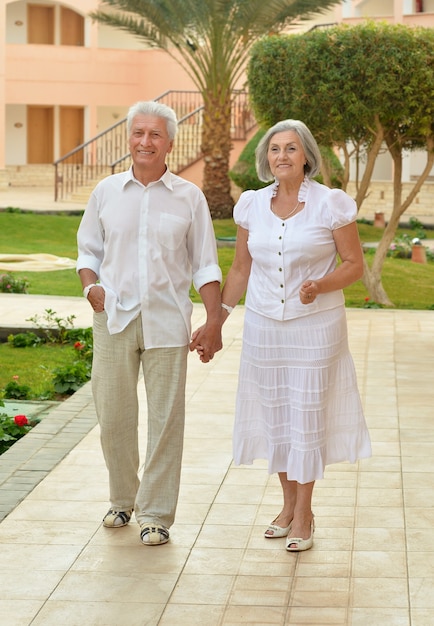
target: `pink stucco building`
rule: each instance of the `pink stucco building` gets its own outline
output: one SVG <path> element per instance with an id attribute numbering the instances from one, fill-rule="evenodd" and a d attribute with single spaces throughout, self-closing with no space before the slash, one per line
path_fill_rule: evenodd
<path id="1" fill-rule="evenodd" d="M 49 164 L 82 142 L 86 141 L 125 116 L 130 104 L 140 99 L 156 98 L 166 90 L 190 90 L 194 88 L 189 78 L 169 56 L 161 51 L 149 49 L 130 35 L 91 21 L 87 14 L 98 7 L 98 0 L 78 0 L 58 2 L 51 0 L 0 0 L 0 186 L 10 184 L 10 171 L 29 164 Z M 371 18 L 412 25 L 434 27 L 434 0 L 343 0 L 336 7 L 308 22 L 303 22 L 300 29 L 307 30 L 317 24 L 346 22 L 352 24 Z M 413 154 L 406 164 L 408 181 L 418 170 L 423 155 Z M 390 179 L 390 161 L 379 162 L 375 176 L 382 180 Z M 234 158 L 241 148 L 238 144 L 234 152 Z"/>
<path id="2" fill-rule="evenodd" d="M 50 163 L 83 141 L 95 135 L 125 115 L 129 105 L 138 100 L 155 98 L 168 89 L 192 89 L 191 82 L 178 66 L 163 52 L 143 48 L 143 44 L 128 35 L 92 22 L 86 15 L 98 5 L 97 0 L 75 0 L 71 2 L 38 2 L 0 0 L 0 171 L 9 166 L 36 163 Z"/>

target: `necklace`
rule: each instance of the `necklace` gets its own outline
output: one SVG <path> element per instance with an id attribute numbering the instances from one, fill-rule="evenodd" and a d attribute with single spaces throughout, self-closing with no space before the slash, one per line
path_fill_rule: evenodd
<path id="1" fill-rule="evenodd" d="M 285 216 L 281 216 L 276 213 L 274 209 L 274 204 L 272 199 L 271 202 L 271 209 L 274 214 L 280 219 L 285 220 L 294 215 L 298 208 L 300 204 L 300 201 L 298 201 L 295 207 Z"/>

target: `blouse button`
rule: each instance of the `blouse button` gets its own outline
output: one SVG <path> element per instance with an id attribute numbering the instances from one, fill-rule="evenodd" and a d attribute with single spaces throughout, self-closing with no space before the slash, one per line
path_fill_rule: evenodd
<path id="1" fill-rule="evenodd" d="M 279 271 L 282 272 L 282 268 L 279 268 Z"/>
<path id="2" fill-rule="evenodd" d="M 282 288 L 285 286 L 282 284 L 280 284 L 280 287 Z"/>
<path id="3" fill-rule="evenodd" d="M 283 254 L 279 251 L 278 254 L 280 256 Z"/>
<path id="4" fill-rule="evenodd" d="M 284 304 L 284 300 L 282 298 L 281 303 Z"/>

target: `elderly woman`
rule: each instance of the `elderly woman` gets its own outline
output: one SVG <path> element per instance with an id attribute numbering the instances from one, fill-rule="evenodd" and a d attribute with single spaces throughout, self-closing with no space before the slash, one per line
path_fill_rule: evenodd
<path id="1" fill-rule="evenodd" d="M 243 192 L 234 209 L 234 219 L 238 226 L 235 257 L 222 292 L 222 324 L 247 288 L 245 317 L 234 430 L 234 460 L 236 464 L 250 464 L 257 458 L 268 459 L 269 474 L 278 472 L 283 494 L 283 508 L 264 533 L 267 538 L 286 537 L 286 550 L 291 551 L 307 550 L 313 546 L 314 521 L 312 497 L 315 480 L 323 478 L 325 465 L 345 461 L 353 462 L 371 455 L 371 447 L 357 386 L 354 364 L 349 351 L 343 289 L 360 278 L 363 270 L 362 252 L 355 221 L 357 212 L 354 200 L 341 190 L 328 188 L 312 179 L 320 170 L 320 153 L 316 141 L 304 123 L 296 120 L 284 120 L 269 128 L 256 150 L 256 167 L 259 180 L 274 182 L 261 190 Z"/>

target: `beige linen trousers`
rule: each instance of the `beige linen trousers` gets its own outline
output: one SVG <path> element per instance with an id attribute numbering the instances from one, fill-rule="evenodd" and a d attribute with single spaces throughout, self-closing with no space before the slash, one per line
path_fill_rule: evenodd
<path id="1" fill-rule="evenodd" d="M 169 528 L 174 522 L 178 498 L 182 458 L 185 416 L 185 389 L 188 347 L 161 348 L 145 349 L 144 344 L 141 316 L 132 321 L 122 332 L 110 335 L 107 329 L 107 315 L 103 312 L 94 314 L 94 348 L 92 372 L 92 388 L 97 415 L 100 427 L 102 449 L 109 474 L 110 502 L 113 508 L 119 510 L 135 509 L 136 520 L 141 526 L 145 523 L 159 523 Z M 143 369 L 148 411 L 147 446 L 142 478 L 138 478 L 139 464 L 138 417 L 139 407 L 137 390 L 140 365 Z"/>

